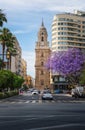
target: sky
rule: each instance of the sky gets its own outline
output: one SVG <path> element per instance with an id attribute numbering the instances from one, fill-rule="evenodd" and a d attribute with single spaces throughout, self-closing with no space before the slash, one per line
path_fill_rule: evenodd
<path id="1" fill-rule="evenodd" d="M 78 10 L 85 11 L 85 0 L 0 0 L 0 9 L 2 9 L 5 14 L 8 21 L 5 25 L 4 23 L 4 27 L 7 27 L 16 37 L 19 43 L 22 50 L 22 58 L 24 58 L 26 60 L 27 64 L 27 74 L 33 76 L 31 77 L 35 78 L 35 49 L 36 43 L 38 39 L 37 38 L 38 32 L 42 22 L 42 18 L 43 18 L 44 26 L 46 27 L 48 34 L 48 40 L 51 45 L 51 28 L 52 22 L 54 15 L 58 14 L 59 13 L 69 12 L 72 13 L 75 11 L 73 10 Z"/>

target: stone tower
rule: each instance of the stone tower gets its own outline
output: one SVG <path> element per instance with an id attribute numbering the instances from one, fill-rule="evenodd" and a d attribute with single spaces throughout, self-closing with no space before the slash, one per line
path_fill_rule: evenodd
<path id="1" fill-rule="evenodd" d="M 42 23 L 38 33 L 38 41 L 36 42 L 35 55 L 35 87 L 40 90 L 42 90 L 46 88 L 49 88 L 50 86 L 50 72 L 47 70 L 46 70 L 45 66 L 44 66 L 50 54 L 50 50 L 49 43 L 47 40 L 48 35 L 47 32 L 46 28 L 44 26 L 43 20 Z"/>

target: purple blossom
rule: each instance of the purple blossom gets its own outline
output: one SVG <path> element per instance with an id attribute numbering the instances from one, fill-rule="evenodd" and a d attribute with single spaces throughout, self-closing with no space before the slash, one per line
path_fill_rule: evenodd
<path id="1" fill-rule="evenodd" d="M 67 76 L 65 75 L 73 74 L 80 71 L 82 69 L 83 65 L 85 62 L 85 56 L 80 49 L 72 48 L 73 49 L 68 49 L 68 51 L 60 52 L 53 53 L 48 60 L 46 64 L 46 68 L 49 69 L 51 69 L 52 71 L 59 72 L 57 73 Z"/>

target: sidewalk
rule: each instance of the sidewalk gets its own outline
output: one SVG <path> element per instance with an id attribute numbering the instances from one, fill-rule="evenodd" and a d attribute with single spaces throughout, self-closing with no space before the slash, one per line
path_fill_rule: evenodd
<path id="1" fill-rule="evenodd" d="M 72 97 L 72 95 L 68 94 L 60 93 L 62 94 L 54 94 L 52 95 L 59 96 L 65 96 Z"/>

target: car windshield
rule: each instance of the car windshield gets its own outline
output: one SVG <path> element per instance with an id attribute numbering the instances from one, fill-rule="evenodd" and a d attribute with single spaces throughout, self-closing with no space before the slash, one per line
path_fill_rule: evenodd
<path id="1" fill-rule="evenodd" d="M 45 91 L 45 92 L 42 93 L 46 94 L 51 94 L 51 92 Z"/>

